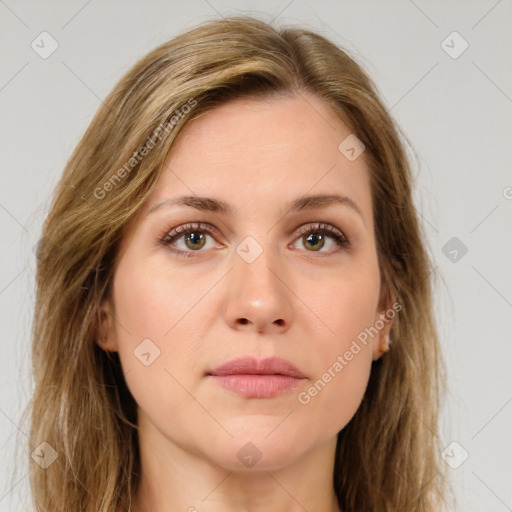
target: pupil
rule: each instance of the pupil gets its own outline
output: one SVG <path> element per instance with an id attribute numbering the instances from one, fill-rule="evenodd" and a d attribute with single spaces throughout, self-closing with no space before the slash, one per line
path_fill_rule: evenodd
<path id="1" fill-rule="evenodd" d="M 322 234 L 312 233 L 307 236 L 308 243 L 311 239 L 315 240 L 316 237 L 320 242 L 323 242 L 323 236 Z M 322 248 L 323 244 L 323 243 L 319 246 L 321 247 L 317 247 L 315 250 Z M 316 245 L 318 244 L 314 244 L 312 245 Z"/>
<path id="2" fill-rule="evenodd" d="M 203 234 L 199 234 L 196 232 L 191 232 L 186 239 L 187 247 L 191 241 L 192 247 L 188 247 L 190 248 L 194 248 L 201 247 L 204 245 L 204 235 Z M 194 245 L 199 243 L 199 242 L 203 242 L 198 245 Z"/>

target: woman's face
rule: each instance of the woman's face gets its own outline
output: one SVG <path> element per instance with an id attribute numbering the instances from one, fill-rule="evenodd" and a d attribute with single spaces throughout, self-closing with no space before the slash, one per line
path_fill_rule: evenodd
<path id="1" fill-rule="evenodd" d="M 379 335 L 367 334 L 376 324 L 381 327 L 380 284 L 368 172 L 364 159 L 349 130 L 317 96 L 306 95 L 290 98 L 234 100 L 197 118 L 183 129 L 168 155 L 161 179 L 123 240 L 115 268 L 112 304 L 105 303 L 105 350 L 118 351 L 128 387 L 138 405 L 138 419 L 141 441 L 166 454 L 178 448 L 231 470 L 253 467 L 276 470 L 332 442 L 353 416 L 365 392 L 373 359 L 378 355 Z M 235 363 L 218 372 L 214 370 L 235 358 L 252 357 L 253 367 Z M 308 197 L 334 194 L 347 198 L 340 201 L 311 201 Z M 299 370 L 295 373 L 281 363 L 260 362 L 266 358 L 281 358 Z M 183 196 L 190 197 L 186 205 L 177 200 Z M 389 333 L 390 320 L 380 332 Z"/>

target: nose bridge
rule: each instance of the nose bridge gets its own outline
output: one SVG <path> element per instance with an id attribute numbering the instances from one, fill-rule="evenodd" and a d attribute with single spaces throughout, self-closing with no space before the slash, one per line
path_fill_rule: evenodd
<path id="1" fill-rule="evenodd" d="M 284 284 L 285 279 L 282 275 L 284 267 L 282 258 L 270 236 L 257 239 L 252 236 L 247 236 L 236 248 L 236 254 L 233 254 L 233 262 L 234 268 L 230 275 L 230 292 L 226 309 L 227 319 L 232 325 L 249 323 L 260 331 L 277 326 L 289 325 L 291 315 L 290 292 Z"/>
<path id="2" fill-rule="evenodd" d="M 244 285 L 260 294 L 262 293 L 269 294 L 280 293 L 282 285 L 276 276 L 281 272 L 282 264 L 280 255 L 278 253 L 271 236 L 262 236 L 257 239 L 253 236 L 247 236 L 236 248 L 235 264 L 237 277 Z"/>

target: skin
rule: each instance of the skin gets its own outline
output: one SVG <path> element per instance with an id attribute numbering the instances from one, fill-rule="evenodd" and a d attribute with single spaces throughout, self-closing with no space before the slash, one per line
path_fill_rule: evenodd
<path id="1" fill-rule="evenodd" d="M 357 411 L 368 382 L 372 360 L 379 358 L 379 336 L 374 336 L 308 404 L 299 403 L 298 396 L 319 379 L 365 328 L 372 326 L 392 304 L 383 304 L 375 240 L 369 176 L 363 155 L 351 162 L 337 148 L 351 132 L 319 98 L 301 92 L 302 96 L 234 100 L 191 121 L 180 133 L 166 159 L 164 174 L 122 241 L 115 269 L 112 301 L 103 302 L 103 349 L 118 352 L 128 386 L 137 403 L 142 477 L 133 508 L 134 512 L 155 511 L 339 511 L 332 484 L 336 437 Z M 234 357 L 249 354 L 261 358 L 277 355 L 291 362 L 308 377 L 296 388 L 270 399 L 246 398 L 224 389 L 203 374 Z M 173 243 L 176 248 L 193 253 L 191 258 L 180 257 L 157 240 L 172 228 L 199 221 L 216 226 L 220 234 L 206 234 L 205 246 L 183 235 Z M 206 196 L 224 200 L 235 208 L 232 215 L 200 211 L 188 206 L 162 207 L 147 215 L 156 202 L 182 195 Z M 339 204 L 291 214 L 287 205 L 296 198 L 319 193 L 339 193 L 355 201 L 361 213 Z M 328 235 L 320 242 L 305 239 L 319 221 L 335 226 L 349 238 L 350 246 L 341 249 Z M 147 367 L 133 353 L 142 340 L 150 338 L 161 354 Z M 247 236 L 255 238 L 263 252 L 250 264 L 235 251 Z M 250 441 L 262 455 L 254 467 L 246 467 L 236 453 Z M 390 319 L 379 333 L 387 339 L 392 323 Z M 298 233 L 298 227 L 313 224 L 305 235 Z"/>

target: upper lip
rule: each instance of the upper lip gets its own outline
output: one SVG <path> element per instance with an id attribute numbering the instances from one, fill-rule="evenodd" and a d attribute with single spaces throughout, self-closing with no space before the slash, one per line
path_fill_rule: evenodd
<path id="1" fill-rule="evenodd" d="M 277 357 L 271 357 L 263 359 L 258 359 L 254 357 L 245 356 L 233 359 L 207 372 L 207 375 L 222 376 L 240 374 L 267 375 L 281 375 L 299 378 L 305 378 L 305 375 L 292 364 L 284 359 Z"/>

